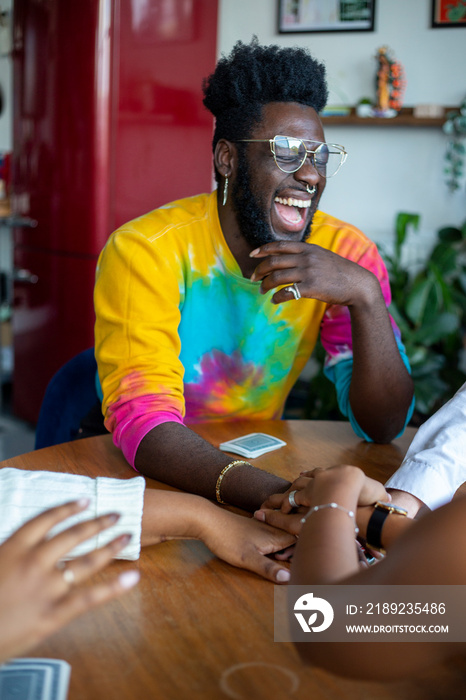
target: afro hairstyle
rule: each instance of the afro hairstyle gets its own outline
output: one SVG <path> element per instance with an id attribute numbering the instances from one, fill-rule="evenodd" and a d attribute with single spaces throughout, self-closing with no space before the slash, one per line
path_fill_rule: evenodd
<path id="1" fill-rule="evenodd" d="M 204 105 L 215 117 L 216 121 L 212 147 L 214 152 L 219 139 L 224 138 L 233 142 L 249 137 L 254 127 L 261 121 L 263 105 L 273 102 L 296 102 L 313 108 L 319 113 L 325 106 L 328 96 L 324 65 L 315 60 L 306 49 L 298 47 L 281 47 L 277 45 L 262 46 L 255 35 L 249 44 L 238 41 L 233 48 L 229 56 L 223 56 L 218 62 L 214 72 L 203 81 Z"/>

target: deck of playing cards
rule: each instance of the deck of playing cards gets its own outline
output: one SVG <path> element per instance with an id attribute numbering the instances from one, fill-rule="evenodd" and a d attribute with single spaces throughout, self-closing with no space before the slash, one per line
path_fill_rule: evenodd
<path id="1" fill-rule="evenodd" d="M 257 457 L 286 445 L 284 441 L 264 433 L 253 433 L 231 440 L 224 442 L 219 445 L 219 449 L 223 451 L 238 454 L 244 457 L 251 458 Z"/>
<path id="2" fill-rule="evenodd" d="M 67 700 L 68 690 L 71 667 L 67 662 L 63 660 L 40 658 L 20 658 L 9 661 L 0 667 L 0 700 Z"/>

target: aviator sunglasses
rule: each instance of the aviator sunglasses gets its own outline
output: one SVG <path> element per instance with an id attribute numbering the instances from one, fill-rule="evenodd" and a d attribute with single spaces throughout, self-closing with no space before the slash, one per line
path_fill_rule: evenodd
<path id="1" fill-rule="evenodd" d="M 333 144 L 310 140 L 302 140 L 297 138 L 278 135 L 271 139 L 241 139 L 242 142 L 268 142 L 276 164 L 280 170 L 286 173 L 294 173 L 302 167 L 307 157 L 309 157 L 314 168 L 325 178 L 330 178 L 337 174 L 347 157 L 347 153 L 341 145 Z"/>

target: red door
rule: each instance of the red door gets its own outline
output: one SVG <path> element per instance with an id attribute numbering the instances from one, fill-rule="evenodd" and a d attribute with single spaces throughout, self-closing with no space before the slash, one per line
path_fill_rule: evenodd
<path id="1" fill-rule="evenodd" d="M 212 189 L 212 119 L 202 106 L 202 79 L 214 69 L 216 56 L 217 0 L 147 0 L 138 3 L 127 0 L 49 0 L 46 4 L 31 0 L 14 0 L 14 145 L 12 177 L 14 211 L 38 221 L 37 228 L 15 231 L 15 266 L 29 271 L 35 284 L 22 279 L 15 283 L 13 404 L 16 415 L 35 422 L 47 383 L 61 365 L 84 348 L 93 345 L 94 314 L 92 300 L 94 270 L 98 254 L 112 230 L 125 221 L 172 200 Z"/>

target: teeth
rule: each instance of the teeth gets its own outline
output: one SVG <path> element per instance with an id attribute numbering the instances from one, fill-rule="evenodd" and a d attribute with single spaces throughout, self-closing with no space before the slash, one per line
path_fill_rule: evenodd
<path id="1" fill-rule="evenodd" d="M 274 201 L 283 205 L 294 206 L 300 208 L 309 208 L 311 205 L 311 200 L 300 200 L 292 198 L 285 198 L 275 197 Z"/>

